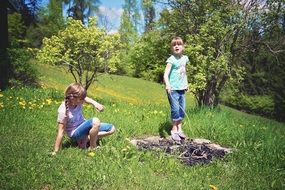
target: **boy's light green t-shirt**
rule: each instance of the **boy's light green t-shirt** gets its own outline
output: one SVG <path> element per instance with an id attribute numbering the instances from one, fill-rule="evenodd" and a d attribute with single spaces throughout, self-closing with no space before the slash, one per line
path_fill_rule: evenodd
<path id="1" fill-rule="evenodd" d="M 171 55 L 167 60 L 166 62 L 172 65 L 169 75 L 169 79 L 170 85 L 172 90 L 183 90 L 188 88 L 188 82 L 186 72 L 186 63 L 187 65 L 189 61 L 188 56 L 183 55 L 179 58 L 175 57 L 176 56 Z"/>

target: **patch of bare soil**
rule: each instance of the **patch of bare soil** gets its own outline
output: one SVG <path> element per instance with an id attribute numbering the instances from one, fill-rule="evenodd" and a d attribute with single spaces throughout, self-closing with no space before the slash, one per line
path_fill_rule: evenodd
<path id="1" fill-rule="evenodd" d="M 140 150 L 162 151 L 168 154 L 175 155 L 185 164 L 189 166 L 192 166 L 196 164 L 206 164 L 210 163 L 214 159 L 220 159 L 224 157 L 228 153 L 232 152 L 232 149 L 223 147 L 217 144 L 212 143 L 206 139 L 186 139 L 178 143 L 169 138 L 162 138 L 157 136 L 148 137 L 143 139 L 135 139 L 131 140 L 131 143 L 136 146 Z"/>

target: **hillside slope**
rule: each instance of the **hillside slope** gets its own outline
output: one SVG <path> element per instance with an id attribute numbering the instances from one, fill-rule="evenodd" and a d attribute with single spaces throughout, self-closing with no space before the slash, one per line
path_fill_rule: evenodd
<path id="1" fill-rule="evenodd" d="M 121 101 L 136 104 L 168 104 L 166 95 L 164 90 L 164 86 L 160 84 L 140 79 L 125 76 L 121 76 L 108 74 L 100 74 L 97 81 L 88 89 L 88 95 L 96 98 L 103 99 L 101 98 L 108 99 L 111 101 Z M 74 80 L 71 74 L 67 72 L 66 68 L 62 67 L 61 68 L 53 66 L 40 64 L 36 66 L 39 73 L 40 73 L 41 77 L 42 84 L 48 87 L 54 88 L 60 91 L 64 91 L 64 90 L 68 84 L 74 82 Z M 187 93 L 187 99 L 188 105 L 194 105 L 194 100 L 193 96 L 189 93 Z"/>

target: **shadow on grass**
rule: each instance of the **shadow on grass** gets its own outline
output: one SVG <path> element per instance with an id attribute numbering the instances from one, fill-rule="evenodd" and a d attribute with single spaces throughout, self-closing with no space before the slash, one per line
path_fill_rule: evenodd
<path id="1" fill-rule="evenodd" d="M 70 140 L 72 139 L 66 138 L 65 138 L 62 143 L 62 148 L 71 148 L 78 147 L 79 149 L 77 142 L 75 141 Z M 104 139 L 100 139 L 97 141 L 97 145 L 99 146 L 102 146 L 104 143 L 105 145 L 105 143 Z M 88 148 L 90 144 L 88 143 L 90 142 L 87 142 L 87 146 Z"/>
<path id="2" fill-rule="evenodd" d="M 65 138 L 62 143 L 62 148 L 66 148 L 77 147 L 77 142 L 70 140 L 72 139 L 66 138 Z"/>
<path id="3" fill-rule="evenodd" d="M 166 137 L 170 135 L 171 127 L 171 123 L 168 121 L 167 121 L 163 123 L 162 122 L 159 128 L 159 133 L 160 137 L 166 138 Z"/>

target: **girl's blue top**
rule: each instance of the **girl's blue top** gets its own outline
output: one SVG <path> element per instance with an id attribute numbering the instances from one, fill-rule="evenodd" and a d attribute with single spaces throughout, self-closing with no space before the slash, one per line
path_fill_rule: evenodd
<path id="1" fill-rule="evenodd" d="M 183 55 L 180 57 L 176 57 L 173 55 L 171 55 L 167 60 L 166 62 L 172 65 L 169 75 L 169 80 L 171 88 L 171 90 L 184 90 L 188 88 L 188 82 L 186 72 L 186 64 L 190 63 L 189 62 L 188 56 L 184 55 Z"/>

